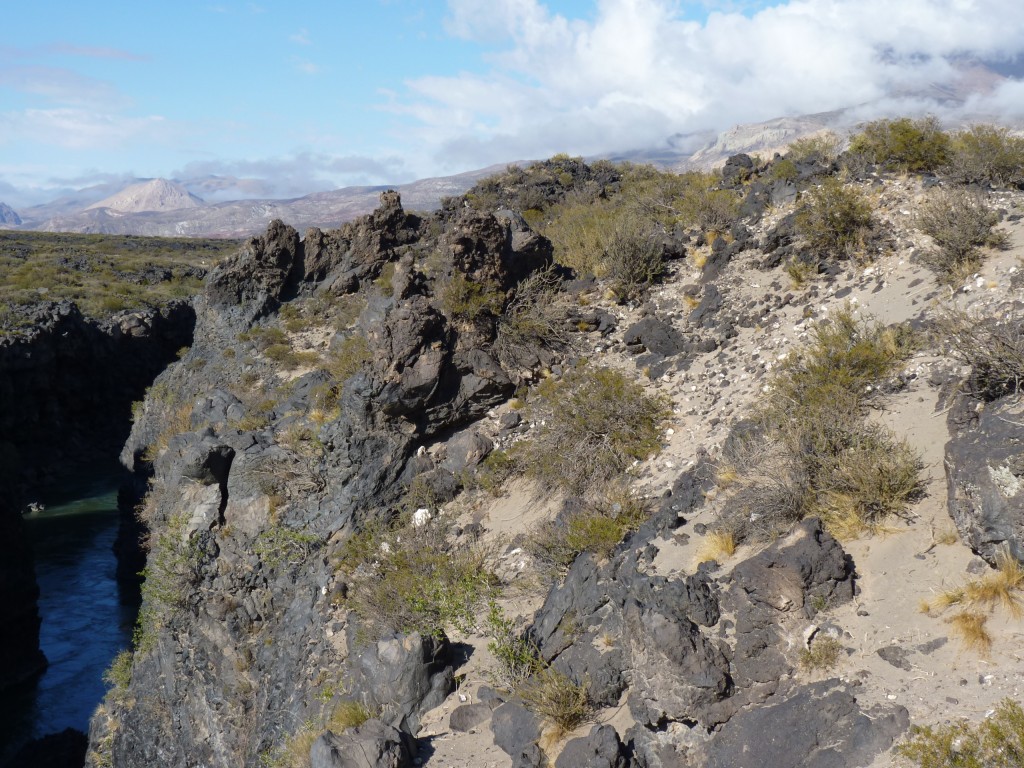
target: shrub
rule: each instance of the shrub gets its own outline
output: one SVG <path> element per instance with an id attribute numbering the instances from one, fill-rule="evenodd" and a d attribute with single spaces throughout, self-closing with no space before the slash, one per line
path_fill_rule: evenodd
<path id="1" fill-rule="evenodd" d="M 115 700 L 122 700 L 126 697 L 131 680 L 131 674 L 134 660 L 133 653 L 129 650 L 122 650 L 114 657 L 109 666 L 103 674 L 103 680 L 109 687 L 107 695 Z"/>
<path id="2" fill-rule="evenodd" d="M 731 190 L 718 189 L 719 177 L 713 174 L 696 172 L 689 172 L 680 176 L 680 187 L 672 203 L 672 208 L 676 215 L 675 222 L 686 226 L 695 226 L 706 232 L 721 233 L 727 232 L 737 218 L 740 202 L 738 194 Z"/>
<path id="3" fill-rule="evenodd" d="M 1005 698 L 997 706 L 992 714 L 975 727 L 962 720 L 939 726 L 912 726 L 908 740 L 896 747 L 896 753 L 912 761 L 921 768 L 1020 768 L 1024 763 L 1024 709 L 1011 699 Z"/>
<path id="4" fill-rule="evenodd" d="M 258 535 L 254 545 L 253 551 L 268 568 L 278 568 L 282 566 L 295 567 L 307 559 L 322 543 L 322 539 L 314 534 L 289 528 L 280 525 L 276 525 L 263 531 Z"/>
<path id="5" fill-rule="evenodd" d="M 844 651 L 842 643 L 836 638 L 826 634 L 820 636 L 816 636 L 809 648 L 802 649 L 799 656 L 800 667 L 809 671 L 829 671 L 835 667 Z"/>
<path id="6" fill-rule="evenodd" d="M 485 314 L 495 317 L 501 314 L 505 297 L 498 285 L 490 281 L 477 282 L 469 279 L 461 273 L 455 272 L 438 286 L 437 295 L 440 308 L 450 318 L 473 322 Z"/>
<path id="7" fill-rule="evenodd" d="M 626 471 L 635 460 L 642 460 L 659 451 L 661 426 L 668 414 L 667 404 L 663 399 L 648 396 L 640 385 L 629 380 L 621 373 L 610 368 L 583 365 L 569 371 L 559 380 L 547 379 L 538 388 L 531 404 L 531 414 L 535 420 L 544 422 L 530 440 L 517 444 L 514 457 L 527 473 L 547 488 L 562 488 L 576 495 L 599 489 L 608 481 Z"/>
<path id="8" fill-rule="evenodd" d="M 821 515 L 835 535 L 850 535 L 877 528 L 887 517 L 902 514 L 921 491 L 921 460 L 905 441 L 897 440 L 885 427 L 865 421 L 862 406 L 883 379 L 892 374 L 913 348 L 914 340 L 904 328 L 889 328 L 856 320 L 849 311 L 836 312 L 829 322 L 816 326 L 811 343 L 790 355 L 773 378 L 771 390 L 751 425 L 737 433 L 725 447 L 725 460 L 736 472 L 726 524 L 737 536 L 770 537 L 786 531 L 795 521 L 810 515 Z"/>
<path id="9" fill-rule="evenodd" d="M 570 347 L 571 341 L 564 324 L 565 316 L 564 307 L 558 292 L 559 281 L 553 270 L 543 270 L 534 273 L 519 283 L 513 296 L 498 320 L 496 340 L 494 346 L 500 361 L 511 368 L 518 367 L 532 368 L 541 361 L 541 354 L 562 352 Z"/>
<path id="10" fill-rule="evenodd" d="M 843 141 L 834 133 L 829 130 L 818 134 L 799 139 L 791 143 L 786 151 L 785 158 L 793 163 L 808 161 L 814 161 L 827 166 L 835 162 L 839 157 Z"/>
<path id="11" fill-rule="evenodd" d="M 953 189 L 933 192 L 919 210 L 916 222 L 919 229 L 934 240 L 936 247 L 923 261 L 935 271 L 944 282 L 959 282 L 980 266 L 979 248 L 988 244 L 1001 245 L 1004 241 L 993 231 L 999 219 L 998 214 L 990 211 L 981 195 L 973 191 L 962 189 Z"/>
<path id="12" fill-rule="evenodd" d="M 954 135 L 952 142 L 952 154 L 946 172 L 955 181 L 970 184 L 987 184 L 997 187 L 1008 187 L 1024 183 L 1024 137 L 1013 135 L 1006 128 L 989 125 L 975 125 Z"/>
<path id="13" fill-rule="evenodd" d="M 494 672 L 494 683 L 507 692 L 516 690 L 533 674 L 539 671 L 543 666 L 537 648 L 520 633 L 516 631 L 514 622 L 505 616 L 495 601 L 491 600 L 488 605 L 488 614 L 485 621 L 485 630 L 490 637 L 488 648 L 497 663 L 497 668 Z"/>
<path id="14" fill-rule="evenodd" d="M 339 703 L 332 712 L 327 722 L 327 729 L 337 734 L 349 729 L 357 727 L 376 716 L 366 706 L 357 701 L 346 700 Z"/>
<path id="15" fill-rule="evenodd" d="M 541 227 L 540 232 L 551 241 L 554 248 L 554 259 L 556 263 L 570 268 L 580 276 L 593 275 L 600 277 L 604 275 L 604 245 L 612 236 L 621 213 L 621 208 L 609 200 L 592 201 L 569 198 L 550 209 L 550 221 Z"/>
<path id="16" fill-rule="evenodd" d="M 876 120 L 865 125 L 862 132 L 852 138 L 850 148 L 851 153 L 863 155 L 871 162 L 889 169 L 907 172 L 928 172 L 938 170 L 949 161 L 951 153 L 951 141 L 936 118 L 930 116 L 914 120 L 906 118 Z"/>
<path id="17" fill-rule="evenodd" d="M 936 317 L 936 334 L 940 339 L 949 343 L 953 357 L 970 367 L 971 371 L 963 386 L 967 393 L 983 401 L 992 401 L 1020 391 L 1024 380 L 1024 317 L 1014 312 L 997 317 L 981 316 L 957 310 L 949 310 Z"/>
<path id="18" fill-rule="evenodd" d="M 661 277 L 664 271 L 664 253 L 663 236 L 660 230 L 653 225 L 637 219 L 628 219 L 620 222 L 605 244 L 604 249 L 604 261 L 615 292 L 623 302 L 639 299 L 646 293 L 647 288 Z"/>
<path id="19" fill-rule="evenodd" d="M 588 695 L 586 685 L 575 683 L 566 674 L 548 666 L 534 674 L 519 687 L 518 692 L 526 707 L 553 725 L 556 738 L 568 733 L 589 720 L 592 714 L 593 708 Z"/>
<path id="20" fill-rule="evenodd" d="M 833 177 L 828 177 L 822 184 L 806 193 L 797 206 L 795 224 L 797 233 L 803 237 L 811 248 L 824 255 L 840 258 L 850 257 L 857 247 L 862 247 L 873 226 L 872 206 L 867 197 L 854 186 L 845 184 Z"/>
<path id="21" fill-rule="evenodd" d="M 620 493 L 593 503 L 580 503 L 567 514 L 560 515 L 558 520 L 542 522 L 529 536 L 527 549 L 545 570 L 558 574 L 565 572 L 580 553 L 588 552 L 599 558 L 608 558 L 627 534 L 638 529 L 648 516 L 648 512 L 642 500 Z"/>
<path id="22" fill-rule="evenodd" d="M 484 563 L 484 551 L 473 547 L 453 547 L 446 540 L 440 525 L 429 523 L 418 527 L 410 524 L 395 526 L 371 525 L 363 532 L 354 536 L 342 551 L 341 566 L 352 573 L 350 606 L 370 630 L 379 636 L 396 631 L 435 634 L 451 627 L 467 630 L 474 626 L 476 608 L 489 597 L 494 579 Z"/>

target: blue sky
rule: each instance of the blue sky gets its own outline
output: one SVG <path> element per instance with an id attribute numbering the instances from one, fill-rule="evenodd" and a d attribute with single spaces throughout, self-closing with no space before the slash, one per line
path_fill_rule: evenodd
<path id="1" fill-rule="evenodd" d="M 663 145 L 689 133 L 729 128 L 732 124 L 861 104 L 900 106 L 894 95 L 961 83 L 967 58 L 1013 63 L 1024 51 L 1024 4 L 1014 0 L 727 0 L 684 3 L 665 0 L 260 0 L 117 1 L 39 0 L 6 6 L 0 36 L 0 199 L 17 206 L 48 200 L 61 190 L 127 177 L 221 176 L 245 180 L 227 185 L 221 196 L 293 196 L 349 184 L 394 183 L 560 152 L 589 154 Z M 1010 113 L 1024 111 L 1024 93 L 1013 79 L 990 85 L 981 108 Z"/>

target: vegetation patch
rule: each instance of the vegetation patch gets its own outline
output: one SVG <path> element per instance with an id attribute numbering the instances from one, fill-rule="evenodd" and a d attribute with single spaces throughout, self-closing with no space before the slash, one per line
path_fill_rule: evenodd
<path id="1" fill-rule="evenodd" d="M 725 447 L 725 461 L 737 478 L 730 486 L 729 511 L 722 526 L 740 538 L 770 538 L 786 531 L 797 521 L 811 515 L 821 516 L 835 535 L 846 538 L 877 530 L 889 517 L 902 515 L 922 491 L 920 458 L 905 441 L 897 439 L 888 429 L 865 420 L 864 406 L 884 379 L 893 374 L 914 348 L 915 340 L 907 329 L 887 327 L 856 320 L 849 310 L 838 312 L 815 328 L 813 341 L 790 355 L 773 378 L 770 392 L 755 416 Z"/>
<path id="2" fill-rule="evenodd" d="M 986 184 L 996 187 L 1010 187 L 1024 183 L 1024 137 L 1014 135 L 1004 127 L 979 124 L 957 133 L 952 137 L 952 155 L 945 171 L 950 178 L 963 184 Z"/>
<path id="3" fill-rule="evenodd" d="M 545 667 L 534 674 L 521 685 L 517 691 L 527 708 L 551 724 L 554 730 L 554 737 L 559 738 L 586 722 L 592 717 L 593 707 L 588 694 L 586 685 L 574 682 L 568 675 L 552 667 Z"/>
<path id="4" fill-rule="evenodd" d="M 962 720 L 936 726 L 913 726 L 908 740 L 896 747 L 897 754 L 911 761 L 920 768 L 1020 768 L 1024 763 L 1024 709 L 1012 699 L 1005 698 L 998 704 L 993 713 L 976 726 Z"/>
<path id="5" fill-rule="evenodd" d="M 980 193 L 962 188 L 934 191 L 922 205 L 917 216 L 917 227 L 934 241 L 935 247 L 923 259 L 926 265 L 935 271 L 941 281 L 951 284 L 962 282 L 981 265 L 980 249 L 985 246 L 1006 247 L 1007 241 L 1005 233 L 995 230 L 1000 216 L 989 209 Z"/>
<path id="6" fill-rule="evenodd" d="M 559 379 L 549 378 L 540 384 L 530 402 L 530 416 L 539 424 L 530 440 L 515 444 L 514 455 L 517 465 L 547 489 L 560 488 L 579 496 L 602 489 L 610 480 L 620 477 L 636 461 L 645 459 L 659 452 L 662 426 L 669 413 L 668 403 L 661 398 L 649 396 L 642 387 L 614 369 L 582 364 Z"/>
<path id="7" fill-rule="evenodd" d="M 969 366 L 972 371 L 962 386 L 969 395 L 988 402 L 1019 392 L 1024 381 L 1024 317 L 1015 311 L 996 318 L 950 309 L 939 315 L 936 321 L 936 335 L 941 342 L 948 343 L 952 355 L 960 362 Z"/>
<path id="8" fill-rule="evenodd" d="M 801 668 L 807 671 L 820 671 L 827 672 L 834 669 L 845 650 L 841 642 L 836 638 L 826 634 L 814 638 L 809 648 L 801 650 L 799 660 Z"/>
<path id="9" fill-rule="evenodd" d="M 850 146 L 850 153 L 862 155 L 870 162 L 888 169 L 904 172 L 934 172 L 945 166 L 951 158 L 952 143 L 948 134 L 943 131 L 938 120 L 931 116 L 918 119 L 903 118 L 876 120 L 865 125 L 862 132 L 853 137 Z"/>
<path id="10" fill-rule="evenodd" d="M 818 186 L 804 194 L 796 208 L 795 227 L 799 235 L 803 237 L 811 248 L 821 255 L 836 258 L 846 258 L 865 250 L 865 245 L 874 225 L 873 208 L 869 199 L 857 187 L 846 184 L 834 177 L 828 177 Z"/>

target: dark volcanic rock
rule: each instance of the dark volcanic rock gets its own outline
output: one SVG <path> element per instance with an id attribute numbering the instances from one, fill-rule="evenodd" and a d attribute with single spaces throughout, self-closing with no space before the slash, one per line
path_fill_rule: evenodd
<path id="1" fill-rule="evenodd" d="M 441 703 L 454 688 L 454 679 L 448 642 L 414 633 L 380 640 L 350 659 L 348 689 L 351 695 L 359 697 L 370 711 L 386 711 L 389 724 L 411 734 L 418 732 L 420 716 Z M 356 638 L 355 624 L 350 625 L 353 645 Z"/>
<path id="2" fill-rule="evenodd" d="M 494 743 L 512 758 L 513 768 L 538 768 L 546 762 L 538 743 L 541 733 L 541 728 L 535 716 L 518 701 L 511 701 L 503 704 L 494 710 L 491 722 L 491 727 L 494 737 Z"/>
<path id="3" fill-rule="evenodd" d="M 945 450 L 945 463 L 949 511 L 964 542 L 991 564 L 995 565 L 999 553 L 1005 549 L 1018 560 L 1024 560 L 1024 446 L 1024 407 L 1014 396 L 995 401 L 978 410 L 973 408 L 974 402 L 969 400 L 950 411 L 950 428 L 953 435 Z"/>
<path id="4" fill-rule="evenodd" d="M 402 734 L 396 729 L 376 719 L 371 719 L 360 725 L 338 734 L 328 731 L 318 738 L 311 748 L 309 768 L 405 768 L 412 765 Z"/>
<path id="5" fill-rule="evenodd" d="M 451 730 L 458 732 L 467 732 L 491 717 L 493 709 L 486 703 L 465 704 L 457 707 L 451 712 L 449 720 Z"/>
<path id="6" fill-rule="evenodd" d="M 566 744 L 555 763 L 555 768 L 627 768 L 628 762 L 623 753 L 623 747 L 616 731 L 611 725 L 595 725 L 587 736 L 570 740 Z"/>
<path id="7" fill-rule="evenodd" d="M 836 685 L 837 681 L 825 681 L 800 688 L 783 702 L 755 707 L 740 713 L 730 720 L 707 746 L 705 758 L 700 764 L 712 768 L 849 768 L 866 765 L 879 753 L 889 748 L 909 725 L 909 716 L 905 708 L 896 706 L 863 711 L 851 694 Z"/>
<path id="8" fill-rule="evenodd" d="M 630 326 L 624 333 L 623 342 L 630 350 L 639 352 L 645 350 L 660 356 L 669 357 L 687 351 L 688 347 L 684 336 L 672 326 L 670 322 L 656 317 L 647 317 Z"/>

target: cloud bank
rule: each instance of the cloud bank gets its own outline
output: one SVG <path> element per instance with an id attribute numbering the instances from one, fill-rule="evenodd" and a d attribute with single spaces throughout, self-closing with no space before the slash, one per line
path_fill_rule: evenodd
<path id="1" fill-rule="evenodd" d="M 420 140 L 432 147 L 435 159 L 452 168 L 483 165 L 505 159 L 545 156 L 560 150 L 584 154 L 662 146 L 672 137 L 782 116 L 823 112 L 859 105 L 870 105 L 866 112 L 937 111 L 949 106 L 948 99 L 970 89 L 983 91 L 968 101 L 968 109 L 1019 117 L 1024 110 L 1019 74 L 1024 57 L 1024 4 L 990 0 L 795 0 L 754 11 L 748 4 L 709 4 L 717 8 L 702 21 L 686 17 L 684 6 L 670 0 L 598 0 L 591 20 L 573 20 L 560 15 L 538 0 L 450 0 L 446 28 L 450 35 L 500 49 L 489 57 L 490 71 L 446 77 L 423 77 L 409 81 L 410 100 L 397 109 L 416 118 Z M 1019 73 L 1001 82 L 978 66 L 991 62 Z"/>

